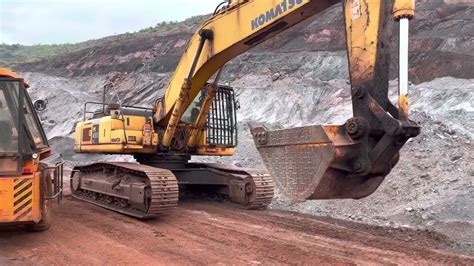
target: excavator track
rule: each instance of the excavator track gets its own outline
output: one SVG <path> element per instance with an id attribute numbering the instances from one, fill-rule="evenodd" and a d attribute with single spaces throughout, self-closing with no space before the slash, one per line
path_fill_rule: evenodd
<path id="1" fill-rule="evenodd" d="M 199 198 L 203 195 L 212 195 L 210 198 L 215 195 L 219 195 L 219 199 L 223 196 L 231 201 L 233 206 L 246 209 L 265 209 L 271 202 L 274 195 L 274 182 L 271 176 L 265 170 L 252 169 L 239 167 L 234 165 L 214 163 L 188 162 L 189 157 L 177 158 L 181 160 L 175 158 L 149 157 L 136 157 L 137 161 L 144 165 L 148 165 L 152 167 L 169 168 L 176 177 L 181 188 L 182 195 L 185 197 Z"/>
<path id="2" fill-rule="evenodd" d="M 228 196 L 231 202 L 240 207 L 246 209 L 265 209 L 271 202 L 274 195 L 274 183 L 272 178 L 266 171 L 253 169 L 248 169 L 235 166 L 213 163 L 207 163 L 201 164 L 191 163 L 187 165 L 192 169 L 205 169 L 207 175 L 216 174 L 221 180 L 222 184 L 226 184 L 228 187 Z M 193 180 L 185 180 L 181 179 L 179 173 L 175 172 L 179 182 L 189 184 L 193 183 Z M 194 182 L 200 182 L 198 180 Z"/>
<path id="3" fill-rule="evenodd" d="M 248 209 L 263 209 L 267 207 L 271 202 L 273 198 L 274 194 L 274 185 L 273 180 L 268 173 L 254 173 L 250 175 L 253 180 L 255 193 L 254 199 L 250 201 L 246 207 Z"/>
<path id="4" fill-rule="evenodd" d="M 154 217 L 171 213 L 177 207 L 179 194 L 177 180 L 170 170 L 132 163 L 123 162 L 109 163 L 97 163 L 85 166 L 79 166 L 74 168 L 71 178 L 71 189 L 73 197 L 96 205 L 111 210 L 134 217 L 142 219 L 154 218 Z"/>

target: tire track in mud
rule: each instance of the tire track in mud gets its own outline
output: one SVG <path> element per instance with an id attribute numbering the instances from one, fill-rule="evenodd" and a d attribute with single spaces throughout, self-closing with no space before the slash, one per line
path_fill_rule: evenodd
<path id="1" fill-rule="evenodd" d="M 271 243 L 280 244 L 290 243 L 290 246 L 297 246 L 301 250 L 308 250 L 310 257 L 316 251 L 320 257 L 333 258 L 347 262 L 365 263 L 370 262 L 381 263 L 379 264 L 398 262 L 400 263 L 408 261 L 409 257 L 402 253 L 379 249 L 380 248 L 373 248 L 368 245 L 345 241 L 344 239 L 338 240 L 333 238 L 323 237 L 306 233 L 296 232 L 288 227 L 286 223 L 279 223 L 280 226 L 251 226 L 251 224 L 261 224 L 268 223 L 268 221 L 248 221 L 254 218 L 253 214 L 248 214 L 246 211 L 243 216 L 246 216 L 246 222 L 243 220 L 237 221 L 236 217 L 228 217 L 224 218 L 217 215 L 210 216 L 209 219 L 213 225 L 224 229 L 242 233 L 261 238 L 266 236 Z M 313 221 L 313 227 L 318 225 Z M 285 224 L 284 228 L 280 225 Z"/>
<path id="2" fill-rule="evenodd" d="M 131 218 L 85 203 L 73 199 L 68 195 L 62 204 L 54 208 L 54 220 L 52 228 L 47 232 L 36 234 L 0 229 L 0 262 L 7 264 L 129 264 L 191 264 L 195 265 L 214 264 L 355 264 L 375 263 L 379 264 L 434 263 L 459 264 L 474 264 L 474 259 L 438 251 L 414 242 L 410 243 L 395 240 L 389 236 L 371 234 L 370 230 L 365 231 L 321 221 L 316 218 L 288 212 L 270 211 L 251 211 L 238 209 L 226 204 L 202 201 L 183 201 L 174 214 L 154 220 L 142 221 Z"/>
<path id="3" fill-rule="evenodd" d="M 246 217 L 242 220 L 250 221 L 255 224 L 269 223 L 276 227 L 287 229 L 289 232 L 310 235 L 321 236 L 325 238 L 337 239 L 356 244 L 404 254 L 409 254 L 411 259 L 423 261 L 432 261 L 440 263 L 462 263 L 463 259 L 459 260 L 459 256 L 438 250 L 436 248 L 426 245 L 423 240 L 424 235 L 418 236 L 419 233 L 413 230 L 397 231 L 397 229 L 387 228 L 353 223 L 345 221 L 339 221 L 345 225 L 340 225 L 319 220 L 321 217 L 312 217 L 308 215 L 289 212 L 277 211 L 267 211 L 256 213 L 243 212 L 239 213 L 239 217 Z M 202 205 L 210 212 L 218 212 L 227 219 L 236 219 L 231 212 L 225 212 L 226 208 L 215 203 L 210 203 Z M 389 234 L 382 236 L 379 231 L 384 229 L 394 231 Z M 399 239 L 410 239 L 410 241 L 402 241 Z M 356 227 L 367 227 L 363 230 Z M 346 225 L 351 225 L 356 228 L 351 228 Z M 330 220 L 338 222 L 335 218 Z M 462 258 L 470 258 L 465 256 Z M 440 246 L 442 244 L 436 243 Z"/>

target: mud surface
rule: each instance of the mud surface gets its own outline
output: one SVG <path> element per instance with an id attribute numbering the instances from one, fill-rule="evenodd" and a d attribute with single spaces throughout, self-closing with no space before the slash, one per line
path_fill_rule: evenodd
<path id="1" fill-rule="evenodd" d="M 33 234 L 23 232 L 21 228 L 0 228 L 0 264 L 128 264 L 133 261 L 139 264 L 272 264 L 315 264 L 322 263 L 339 264 L 366 263 L 391 264 L 421 263 L 426 264 L 440 263 L 445 264 L 474 264 L 474 258 L 443 251 L 445 243 L 438 236 L 419 231 L 390 229 L 370 226 L 321 217 L 312 217 L 292 212 L 274 211 L 254 211 L 238 210 L 226 203 L 219 203 L 204 201 L 183 201 L 175 213 L 159 219 L 148 221 L 141 221 L 102 209 L 89 204 L 82 203 L 67 196 L 61 205 L 54 208 L 54 225 L 49 231 Z"/>

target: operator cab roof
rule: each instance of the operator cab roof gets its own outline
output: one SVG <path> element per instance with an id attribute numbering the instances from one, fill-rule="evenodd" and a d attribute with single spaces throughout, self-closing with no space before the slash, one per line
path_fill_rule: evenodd
<path id="1" fill-rule="evenodd" d="M 0 68 L 0 77 L 7 77 L 11 78 L 20 79 L 21 77 L 16 73 L 8 69 L 4 68 Z M 25 87 L 28 88 L 29 86 L 29 84 L 25 81 L 24 80 Z"/>

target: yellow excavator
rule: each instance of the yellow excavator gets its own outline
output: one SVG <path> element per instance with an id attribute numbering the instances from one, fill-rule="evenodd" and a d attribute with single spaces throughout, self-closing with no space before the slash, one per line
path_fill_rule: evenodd
<path id="1" fill-rule="evenodd" d="M 408 22 L 414 15 L 414 0 L 344 0 L 241 0 L 223 2 L 191 38 L 162 98 L 149 108 L 97 102 L 85 103 L 83 121 L 77 123 L 75 134 L 75 151 L 79 153 L 132 154 L 138 163 L 103 162 L 75 167 L 71 179 L 71 190 L 74 197 L 135 217 L 146 218 L 170 212 L 177 206 L 179 195 L 187 193 L 201 193 L 223 197 L 245 208 L 252 209 L 264 208 L 271 202 L 274 192 L 274 182 L 285 193 L 295 200 L 350 198 L 362 198 L 374 192 L 398 161 L 400 148 L 410 139 L 420 133 L 420 125 L 408 119 Z M 232 87 L 219 85 L 219 78 L 226 62 L 308 18 L 318 14 L 335 4 L 341 4 L 344 11 L 352 95 L 353 115 L 345 124 L 337 126 L 311 126 L 273 131 L 261 125 L 251 129 L 254 141 L 269 172 L 221 164 L 190 162 L 191 156 L 232 156 L 237 146 L 236 98 Z M 389 64 L 392 20 L 400 22 L 400 79 L 398 108 L 388 99 Z"/>
<path id="2" fill-rule="evenodd" d="M 51 221 L 51 202 L 55 199 L 60 200 L 62 196 L 63 176 L 63 163 L 60 158 L 52 156 L 52 152 L 33 105 L 27 91 L 29 85 L 15 73 L 5 68 L 0 68 L 0 225 L 24 225 L 28 231 L 43 231 L 49 229 Z"/>

